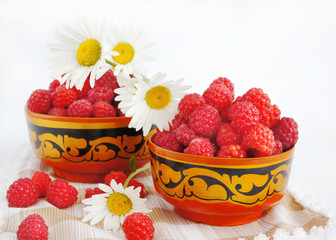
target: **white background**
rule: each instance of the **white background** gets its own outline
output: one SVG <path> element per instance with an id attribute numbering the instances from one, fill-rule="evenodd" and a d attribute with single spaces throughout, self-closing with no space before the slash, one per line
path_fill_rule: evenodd
<path id="1" fill-rule="evenodd" d="M 336 79 L 336 4 L 332 1 L 315 0 L 283 1 L 202 1 L 198 0 L 180 1 L 176 0 L 164 1 L 116 1 L 112 0 L 78 1 L 24 1 L 0 0 L 0 140 L 0 167 L 21 144 L 29 144 L 23 107 L 32 91 L 39 88 L 47 88 L 52 80 L 46 59 L 51 56 L 45 44 L 56 41 L 53 34 L 55 30 L 63 31 L 62 22 L 72 25 L 80 21 L 84 15 L 98 15 L 109 23 L 117 20 L 143 29 L 146 39 L 154 44 L 150 54 L 157 60 L 146 64 L 149 76 L 159 71 L 167 73 L 169 79 L 185 78 L 185 83 L 193 86 L 191 92 L 202 93 L 212 80 L 220 76 L 227 77 L 235 84 L 236 95 L 240 95 L 253 87 L 261 87 L 271 98 L 273 103 L 278 105 L 282 112 L 282 116 L 293 117 L 299 124 L 300 138 L 296 148 L 290 183 L 312 195 L 318 201 L 325 203 L 327 207 L 332 207 L 336 196 L 336 159 L 335 155 Z"/>

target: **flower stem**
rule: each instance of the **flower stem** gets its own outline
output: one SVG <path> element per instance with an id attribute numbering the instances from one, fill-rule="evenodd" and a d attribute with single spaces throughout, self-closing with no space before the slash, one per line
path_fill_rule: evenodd
<path id="1" fill-rule="evenodd" d="M 107 59 L 105 59 L 105 62 L 113 66 L 114 67 L 116 67 L 116 64 Z"/>
<path id="2" fill-rule="evenodd" d="M 126 188 L 130 180 L 137 174 L 148 169 L 150 169 L 150 163 L 147 163 L 147 164 L 140 168 L 132 172 L 127 178 L 124 184 L 124 188 Z"/>

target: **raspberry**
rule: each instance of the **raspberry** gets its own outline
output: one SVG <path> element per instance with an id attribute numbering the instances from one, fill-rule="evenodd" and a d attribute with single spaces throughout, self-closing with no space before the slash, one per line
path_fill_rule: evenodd
<path id="1" fill-rule="evenodd" d="M 33 182 L 37 187 L 39 193 L 39 197 L 45 197 L 46 195 L 46 191 L 48 186 L 52 181 L 48 174 L 47 174 L 43 172 L 37 171 L 37 173 L 36 171 L 32 177 L 32 180 Z"/>
<path id="2" fill-rule="evenodd" d="M 224 109 L 219 112 L 220 117 L 222 122 L 224 123 L 227 122 L 227 123 L 230 122 L 228 118 L 228 113 L 230 108 L 226 108 L 228 109 Z"/>
<path id="3" fill-rule="evenodd" d="M 280 120 L 281 111 L 279 109 L 277 105 L 273 105 L 269 108 L 264 108 L 260 113 L 260 120 L 259 122 L 268 127 L 271 128 Z"/>
<path id="4" fill-rule="evenodd" d="M 252 153 L 253 156 L 251 157 L 267 157 L 267 156 L 279 154 L 283 152 L 283 150 L 282 143 L 280 141 L 276 140 L 275 139 L 275 144 L 273 148 L 271 153 L 266 153 L 260 152 L 257 150 L 253 149 L 251 153 Z"/>
<path id="5" fill-rule="evenodd" d="M 275 139 L 280 141 L 282 144 L 284 152 L 285 151 L 286 151 L 296 144 L 296 141 L 297 143 L 299 137 L 298 132 L 298 125 L 294 119 L 293 118 L 283 117 L 277 123 L 272 129 L 274 134 Z"/>
<path id="6" fill-rule="evenodd" d="M 39 90 L 35 90 L 30 96 L 27 102 L 27 108 L 32 112 L 40 113 L 44 114 L 48 112 L 48 111 L 51 106 L 51 95 L 49 91 L 47 90 L 37 89 Z"/>
<path id="7" fill-rule="evenodd" d="M 211 86 L 216 84 L 220 84 L 224 85 L 228 88 L 229 88 L 232 93 L 234 93 L 234 84 L 227 78 L 220 77 L 216 79 L 209 85 Z"/>
<path id="8" fill-rule="evenodd" d="M 58 116 L 66 116 L 67 114 L 67 110 L 66 108 L 54 107 L 52 108 L 50 108 L 47 114 L 49 115 Z"/>
<path id="9" fill-rule="evenodd" d="M 77 100 L 72 103 L 67 110 L 67 116 L 72 117 L 90 117 L 92 114 L 92 110 L 93 108 L 91 102 L 85 99 L 79 99 L 81 100 Z"/>
<path id="10" fill-rule="evenodd" d="M 229 110 L 228 116 L 229 120 L 232 120 L 230 124 L 231 124 L 232 128 L 238 132 L 243 133 L 247 132 L 247 131 L 258 123 L 259 119 L 259 110 L 252 104 L 248 102 L 244 101 L 237 103 L 233 105 L 232 106 Z"/>
<path id="11" fill-rule="evenodd" d="M 54 80 L 50 83 L 49 88 L 50 93 L 52 93 L 61 85 L 59 80 L 56 79 Z"/>
<path id="12" fill-rule="evenodd" d="M 214 150 L 212 144 L 209 139 L 205 138 L 196 138 L 192 140 L 187 148 L 185 148 L 184 153 L 188 154 L 204 156 L 213 157 L 214 155 Z"/>
<path id="13" fill-rule="evenodd" d="M 20 240 L 47 240 L 48 238 L 48 226 L 46 225 L 44 220 L 40 215 L 36 214 L 31 214 L 22 221 L 18 228 L 17 235 L 17 239 Z"/>
<path id="14" fill-rule="evenodd" d="M 184 119 L 180 113 L 178 113 L 178 115 L 177 113 L 172 121 L 171 128 L 173 130 L 175 130 L 183 124 L 188 122 L 187 121 L 187 120 Z"/>
<path id="15" fill-rule="evenodd" d="M 70 106 L 70 104 L 76 100 L 77 100 L 77 96 L 75 92 L 71 89 L 68 89 L 64 86 L 66 85 L 62 85 L 58 87 L 52 95 L 52 106 L 55 107 L 62 107 L 66 108 Z"/>
<path id="16" fill-rule="evenodd" d="M 112 89 L 113 93 L 116 88 L 119 88 L 119 83 L 118 85 L 117 79 L 112 70 L 108 70 L 103 76 L 95 81 L 95 88 L 100 87 L 105 87 L 109 89 Z"/>
<path id="17" fill-rule="evenodd" d="M 242 137 L 239 133 L 235 131 L 229 123 L 225 123 L 223 124 L 222 124 L 217 133 L 216 142 L 220 147 L 224 145 L 236 144 L 240 144 L 242 139 Z"/>
<path id="18" fill-rule="evenodd" d="M 224 145 L 221 147 L 219 153 L 218 151 L 217 157 L 228 158 L 244 158 L 246 157 L 246 153 L 244 149 L 239 145 L 232 144 L 230 145 Z"/>
<path id="19" fill-rule="evenodd" d="M 140 182 L 134 179 L 131 179 L 128 184 L 128 188 L 129 186 L 133 186 L 134 188 L 135 189 L 139 187 L 141 188 L 140 195 L 141 198 L 144 198 L 145 195 L 144 184 L 143 184 Z"/>
<path id="20" fill-rule="evenodd" d="M 113 105 L 117 115 L 118 116 L 124 117 L 125 115 L 120 109 L 118 106 L 118 104 L 121 102 L 117 101 L 113 101 L 112 105 Z"/>
<path id="21" fill-rule="evenodd" d="M 191 113 L 189 121 L 189 125 L 192 130 L 197 134 L 201 135 L 201 136 L 210 138 L 214 136 L 219 128 L 221 124 L 221 119 L 217 110 L 213 107 L 209 105 L 205 104 L 205 105 L 198 107 Z"/>
<path id="22" fill-rule="evenodd" d="M 191 141 L 193 139 L 197 137 L 197 136 L 193 130 L 191 130 L 188 124 L 183 124 L 179 127 L 178 127 L 174 133 L 177 141 L 181 143 L 182 144 L 187 147 Z"/>
<path id="23" fill-rule="evenodd" d="M 178 152 L 182 152 L 183 150 L 183 145 L 179 143 L 173 135 L 169 132 L 157 132 L 152 139 L 153 143 L 163 148 L 174 151 Z"/>
<path id="24" fill-rule="evenodd" d="M 261 88 L 252 88 L 246 92 L 241 98 L 240 101 L 246 101 L 252 103 L 261 113 L 263 110 L 264 109 L 270 109 L 271 107 L 271 101 L 267 94 L 265 94 Z"/>
<path id="25" fill-rule="evenodd" d="M 112 105 L 108 103 L 104 102 L 96 102 L 93 106 L 93 117 L 116 117 L 117 115 L 116 111 Z"/>
<path id="26" fill-rule="evenodd" d="M 196 93 L 192 93 L 184 96 L 180 101 L 178 105 L 178 110 L 181 116 L 186 120 L 188 120 L 190 115 L 194 110 L 196 108 L 205 104 L 205 100 L 200 94 Z"/>
<path id="27" fill-rule="evenodd" d="M 75 87 L 76 86 L 72 87 L 72 89 L 76 94 L 78 99 L 82 99 L 87 98 L 88 94 L 88 91 L 92 89 L 89 82 L 90 74 L 89 75 L 85 81 L 83 86 L 81 90 L 79 90 Z"/>
<path id="28" fill-rule="evenodd" d="M 112 171 L 112 172 L 106 175 L 104 179 L 106 185 L 110 186 L 110 183 L 112 179 L 114 179 L 118 185 L 120 183 L 124 184 L 126 180 L 126 176 L 124 172 L 122 171 Z"/>
<path id="29" fill-rule="evenodd" d="M 153 239 L 155 230 L 152 220 L 146 215 L 143 215 L 145 214 L 139 212 L 135 212 L 127 216 L 124 221 L 122 225 L 123 230 L 128 240 L 149 240 Z"/>
<path id="30" fill-rule="evenodd" d="M 95 189 L 88 188 L 86 189 L 85 198 L 90 198 L 94 195 L 104 193 L 104 191 L 103 191 L 97 187 L 93 188 Z"/>
<path id="31" fill-rule="evenodd" d="M 114 97 L 114 93 L 113 90 L 106 87 L 96 87 L 98 88 L 94 88 L 88 91 L 88 95 L 87 99 L 93 104 L 101 101 L 106 102 L 110 104 L 112 101 Z"/>
<path id="32" fill-rule="evenodd" d="M 234 95 L 231 91 L 226 85 L 222 84 L 213 84 L 206 89 L 203 94 L 203 98 L 205 99 L 206 103 L 212 106 L 218 110 L 219 111 L 220 111 L 229 107 L 231 107 L 230 106 L 234 99 Z"/>
<path id="33" fill-rule="evenodd" d="M 258 123 L 245 134 L 243 138 L 242 147 L 246 149 L 253 149 L 257 150 L 263 154 L 267 155 L 271 155 L 275 142 L 272 130 L 271 130 L 267 127 L 259 123 Z"/>
<path id="34" fill-rule="evenodd" d="M 282 143 L 278 140 L 275 140 L 275 145 L 272 151 L 272 155 L 276 155 L 282 153 L 283 151 L 283 147 Z"/>
<path id="35" fill-rule="evenodd" d="M 31 179 L 27 178 L 19 178 L 19 179 L 15 181 L 12 185 L 10 185 L 7 191 L 7 195 L 6 197 L 10 205 L 14 207 L 27 207 L 36 204 L 39 197 L 39 194 L 38 189 Z"/>
<path id="36" fill-rule="evenodd" d="M 66 208 L 72 205 L 76 202 L 78 193 L 77 189 L 71 185 L 66 181 L 61 179 L 56 179 L 47 187 L 47 191 L 46 198 L 47 196 L 47 201 L 58 208 Z"/>

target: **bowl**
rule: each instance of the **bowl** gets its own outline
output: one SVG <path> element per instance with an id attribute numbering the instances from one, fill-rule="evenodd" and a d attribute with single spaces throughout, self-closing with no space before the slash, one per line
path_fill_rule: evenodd
<path id="1" fill-rule="evenodd" d="M 147 141 L 154 131 L 150 132 L 145 138 L 141 130 L 136 132 L 134 128 L 127 128 L 131 118 L 124 117 L 96 118 L 62 117 L 30 112 L 26 107 L 25 111 L 30 141 L 36 155 L 46 164 L 52 167 L 55 174 L 61 178 L 75 182 L 93 183 L 104 182 L 104 176 L 113 170 L 120 170 L 126 172 L 130 172 L 129 161 L 132 156 L 135 156 L 136 162 L 136 167 L 140 167 L 149 162 L 149 153 Z"/>
<path id="2" fill-rule="evenodd" d="M 207 157 L 191 155 L 172 151 L 159 147 L 149 140 L 148 144 L 150 153 L 151 163 L 151 171 L 154 187 L 161 197 L 174 206 L 174 210 L 183 217 L 192 221 L 210 225 L 223 226 L 230 226 L 246 224 L 254 221 L 261 217 L 265 211 L 275 205 L 284 196 L 289 178 L 294 151 L 294 147 L 283 153 L 267 157 L 253 158 L 227 158 Z"/>

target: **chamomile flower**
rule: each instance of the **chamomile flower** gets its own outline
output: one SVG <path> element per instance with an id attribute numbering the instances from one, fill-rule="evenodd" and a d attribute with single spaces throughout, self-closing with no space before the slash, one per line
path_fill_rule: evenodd
<path id="1" fill-rule="evenodd" d="M 112 46 L 112 50 L 120 54 L 112 57 L 112 61 L 115 65 L 114 72 L 117 76 L 121 74 L 125 76 L 134 75 L 132 76 L 137 76 L 145 73 L 146 70 L 143 65 L 142 62 L 153 60 L 153 58 L 148 55 L 148 50 L 151 45 L 143 41 L 143 36 L 142 31 L 138 30 L 134 30 L 133 28 L 126 26 L 122 26 L 118 23 L 115 23 L 109 36 L 109 40 Z"/>
<path id="2" fill-rule="evenodd" d="M 77 89 L 81 90 L 87 77 L 90 75 L 90 84 L 93 88 L 96 79 L 100 78 L 107 71 L 112 68 L 110 65 L 106 64 L 105 59 L 111 59 L 111 57 L 120 54 L 113 51 L 107 40 L 107 30 L 104 24 L 95 25 L 96 21 L 92 20 L 86 22 L 85 29 L 79 29 L 79 31 L 65 25 L 64 26 L 68 33 L 67 35 L 59 32 L 55 32 L 55 36 L 59 43 L 54 43 L 48 45 L 54 56 L 48 60 L 53 64 L 49 67 L 54 70 L 52 74 L 53 77 L 57 78 L 62 75 L 64 76 L 60 79 L 61 83 L 66 82 L 66 87 L 71 87 L 75 86 Z"/>
<path id="3" fill-rule="evenodd" d="M 118 185 L 114 179 L 110 182 L 110 186 L 103 184 L 99 184 L 98 187 L 105 193 L 93 195 L 91 198 L 84 199 L 82 203 L 89 206 L 84 207 L 84 211 L 89 213 L 81 220 L 84 222 L 90 221 L 91 226 L 103 221 L 104 229 L 109 230 L 117 231 L 124 221 L 127 216 L 135 212 L 139 212 L 146 213 L 150 212 L 145 203 L 146 199 L 144 198 L 140 198 L 140 192 L 141 188 L 139 187 L 135 189 L 133 186 L 131 187 L 124 188 L 120 182 Z"/>
<path id="4" fill-rule="evenodd" d="M 118 106 L 127 117 L 132 117 L 129 126 L 134 128 L 137 130 L 143 129 L 143 134 L 147 135 L 150 130 L 152 125 L 156 125 L 160 131 L 169 129 L 169 124 L 177 113 L 178 101 L 181 98 L 186 94 L 186 90 L 190 88 L 190 86 L 181 86 L 182 79 L 175 81 L 165 81 L 166 75 L 162 73 L 156 73 L 150 80 L 142 76 L 134 86 L 135 87 L 128 86 L 122 87 L 115 90 L 118 95 L 115 100 L 120 101 Z"/>

